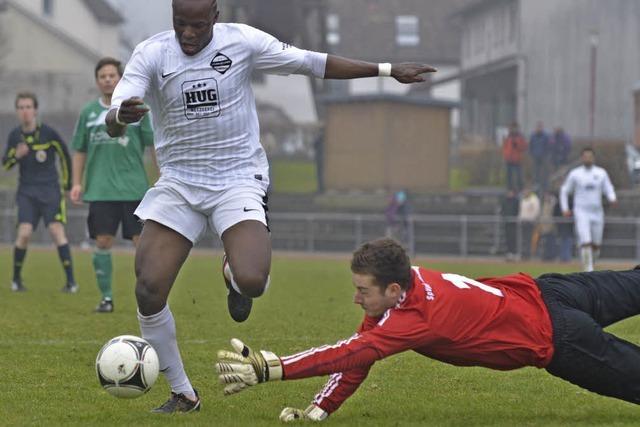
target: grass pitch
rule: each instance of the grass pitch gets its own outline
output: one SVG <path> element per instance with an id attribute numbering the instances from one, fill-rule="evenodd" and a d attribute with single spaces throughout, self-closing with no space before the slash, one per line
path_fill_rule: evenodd
<path id="1" fill-rule="evenodd" d="M 260 385 L 233 397 L 223 397 L 212 368 L 216 350 L 227 346 L 230 337 L 239 337 L 256 348 L 264 348 L 283 355 L 350 336 L 363 316 L 359 308 L 353 304 L 347 258 L 308 258 L 274 254 L 272 288 L 255 304 L 252 316 L 245 324 L 235 324 L 227 315 L 224 285 L 220 277 L 220 255 L 192 254 L 177 281 L 169 301 L 177 322 L 179 340 L 186 370 L 204 400 L 200 414 L 165 417 L 148 413 L 149 409 L 163 402 L 168 394 L 167 384 L 162 377 L 149 393 L 136 400 L 116 400 L 100 388 L 94 372 L 94 359 L 102 344 L 115 335 L 139 333 L 135 314 L 133 256 L 125 252 L 114 255 L 116 313 L 104 315 L 91 312 L 99 299 L 88 252 L 74 251 L 76 274 L 82 290 L 75 296 L 60 293 L 64 278 L 55 251 L 29 250 L 24 273 L 28 293 L 16 294 L 9 292 L 11 250 L 0 248 L 0 425 L 227 425 L 232 426 L 279 425 L 278 414 L 284 406 L 305 407 L 324 382 L 325 378 Z M 358 392 L 324 423 L 331 425 L 539 426 L 577 425 L 636 426 L 640 419 L 640 407 L 591 394 L 533 367 L 504 373 L 481 368 L 457 368 L 407 352 L 377 363 Z M 458 262 L 452 263 L 415 260 L 418 264 L 475 277 L 522 271 L 537 274 L 552 270 L 568 271 L 576 266 Z M 614 326 L 610 329 L 633 342 L 640 342 L 640 317 Z"/>

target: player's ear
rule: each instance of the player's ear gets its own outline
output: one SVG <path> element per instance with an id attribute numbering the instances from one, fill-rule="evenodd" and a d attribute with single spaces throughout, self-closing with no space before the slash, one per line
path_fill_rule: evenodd
<path id="1" fill-rule="evenodd" d="M 402 288 L 399 284 L 394 282 L 394 283 L 389 284 L 386 289 L 386 292 L 388 296 L 399 297 L 402 293 L 403 292 Z"/>

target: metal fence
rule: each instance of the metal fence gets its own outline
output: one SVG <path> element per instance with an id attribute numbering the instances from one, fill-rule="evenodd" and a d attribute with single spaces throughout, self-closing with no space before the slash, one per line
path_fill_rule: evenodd
<path id="1" fill-rule="evenodd" d="M 531 248 L 533 257 L 543 255 L 541 240 L 555 239 L 558 226 L 571 223 L 571 219 L 560 218 L 528 227 L 514 217 L 467 215 L 412 215 L 403 223 L 388 226 L 384 215 L 367 214 L 309 213 L 274 213 L 269 215 L 274 249 L 307 252 L 351 252 L 365 241 L 384 236 L 392 236 L 403 242 L 412 254 L 468 257 L 475 256 L 502 256 L 507 252 L 505 231 L 507 224 L 511 224 L 516 235 L 516 254 L 527 254 L 525 246 Z M 640 260 L 640 219 L 633 218 L 607 217 L 601 255 L 605 258 Z M 86 220 L 87 211 L 82 208 L 69 211 L 67 228 L 71 244 L 87 243 Z M 0 237 L 5 244 L 10 244 L 15 237 L 15 209 L 8 208 L 0 211 Z M 33 235 L 32 243 L 49 243 L 50 239 L 42 224 Z M 221 248 L 221 243 L 216 236 L 210 235 L 199 243 L 200 247 Z M 551 229 L 551 233 L 540 233 L 544 228 Z M 545 224 L 553 227 L 540 227 Z M 527 236 L 533 230 L 533 236 Z"/>

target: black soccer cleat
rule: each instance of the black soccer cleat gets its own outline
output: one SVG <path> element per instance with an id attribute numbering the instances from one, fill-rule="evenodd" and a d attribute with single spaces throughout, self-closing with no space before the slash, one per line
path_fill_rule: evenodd
<path id="1" fill-rule="evenodd" d="M 152 413 L 164 414 L 183 413 L 197 412 L 200 411 L 201 405 L 199 396 L 197 390 L 193 389 L 196 396 L 196 402 L 189 399 L 182 393 L 178 394 L 172 391 L 168 400 L 158 408 L 151 410 Z"/>
<path id="2" fill-rule="evenodd" d="M 11 284 L 11 290 L 14 292 L 25 292 L 28 290 L 27 289 L 23 284 L 21 280 L 13 280 Z"/>
<path id="3" fill-rule="evenodd" d="M 61 292 L 66 293 L 74 294 L 78 292 L 79 291 L 79 287 L 76 283 L 72 282 L 68 282 L 61 290 Z"/>
<path id="4" fill-rule="evenodd" d="M 252 306 L 252 299 L 237 292 L 233 287 L 225 274 L 225 270 L 228 270 L 230 274 L 230 269 L 226 253 L 223 257 L 222 275 L 228 290 L 227 300 L 229 313 L 233 320 L 239 323 L 247 320 L 251 312 Z"/>
<path id="5" fill-rule="evenodd" d="M 96 308 L 94 312 L 101 313 L 112 313 L 114 310 L 114 304 L 112 300 L 110 299 L 103 299 Z"/>

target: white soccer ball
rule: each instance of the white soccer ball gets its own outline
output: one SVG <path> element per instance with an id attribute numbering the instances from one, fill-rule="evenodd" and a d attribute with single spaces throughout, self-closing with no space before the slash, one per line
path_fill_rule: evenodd
<path id="1" fill-rule="evenodd" d="M 100 350 L 96 359 L 96 372 L 101 385 L 108 393 L 121 398 L 133 398 L 138 397 L 147 392 L 154 384 L 158 376 L 159 370 L 159 360 L 156 352 L 147 341 L 139 337 L 128 335 L 123 335 L 110 339 Z"/>

